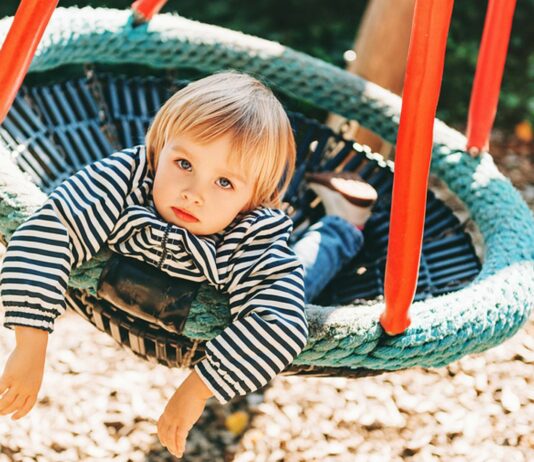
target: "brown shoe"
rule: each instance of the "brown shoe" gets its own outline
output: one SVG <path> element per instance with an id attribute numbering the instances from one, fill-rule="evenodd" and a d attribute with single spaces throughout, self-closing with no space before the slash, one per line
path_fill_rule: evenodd
<path id="1" fill-rule="evenodd" d="M 377 191 L 369 184 L 362 179 L 358 174 L 351 172 L 322 172 L 318 173 L 305 173 L 305 179 L 311 188 L 314 183 L 323 186 L 339 194 L 353 205 L 365 208 L 372 207 L 377 199 Z"/>

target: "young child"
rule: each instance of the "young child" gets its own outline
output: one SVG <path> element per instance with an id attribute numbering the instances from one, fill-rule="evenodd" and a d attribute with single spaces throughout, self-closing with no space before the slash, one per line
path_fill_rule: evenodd
<path id="1" fill-rule="evenodd" d="M 65 309 L 65 294 L 70 271 L 94 256 L 105 243 L 115 252 L 147 262 L 175 277 L 207 282 L 229 295 L 232 323 L 206 345 L 206 355 L 174 393 L 157 423 L 160 442 L 179 458 L 183 454 L 187 434 L 202 413 L 207 399 L 214 395 L 221 403 L 261 388 L 293 361 L 306 344 L 308 328 L 304 313 L 305 298 L 311 301 L 345 263 L 355 256 L 363 243 L 361 230 L 377 197 L 374 189 L 351 174 L 316 173 L 307 177 L 310 187 L 322 198 L 328 215 L 310 228 L 291 250 L 288 241 L 293 228 L 291 219 L 278 208 L 294 170 L 295 142 L 285 110 L 269 89 L 252 77 L 235 72 L 224 72 L 193 82 L 170 98 L 157 114 L 147 134 L 146 145 L 123 150 L 83 168 L 55 189 L 41 208 L 16 230 L 9 242 L 0 276 L 0 294 L 5 310 L 4 326 L 15 330 L 16 346 L 7 360 L 0 382 L 0 415 L 14 414 L 11 419 L 20 419 L 34 407 L 42 381 L 48 336 L 53 331 L 54 321 Z"/>

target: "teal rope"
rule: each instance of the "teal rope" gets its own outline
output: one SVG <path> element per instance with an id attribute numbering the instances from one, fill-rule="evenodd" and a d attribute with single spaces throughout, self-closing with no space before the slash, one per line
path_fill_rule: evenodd
<path id="1" fill-rule="evenodd" d="M 413 304 L 411 308 L 412 326 L 397 337 L 386 337 L 377 321 L 384 305 L 328 307 L 306 306 L 310 335 L 306 349 L 295 359 L 294 364 L 359 367 L 391 370 L 415 366 L 436 367 L 445 365 L 467 354 L 483 351 L 511 337 L 528 319 L 534 304 L 534 221 L 532 213 L 508 180 L 499 173 L 489 154 L 474 159 L 464 152 L 465 137 L 436 120 L 431 172 L 443 180 L 466 205 L 484 237 L 486 248 L 482 272 L 468 287 L 460 291 Z M 340 69 L 275 43 L 170 15 L 159 15 L 146 25 L 133 29 L 129 12 L 101 9 L 60 9 L 54 14 L 29 72 L 50 70 L 61 65 L 86 62 L 143 64 L 155 68 L 193 67 L 206 72 L 234 68 L 260 76 L 272 86 L 288 95 L 311 103 L 318 107 L 358 121 L 391 142 L 395 142 L 400 111 L 400 98 Z M 0 170 L 0 232 L 8 238 L 20 223 L 44 200 L 41 192 L 13 166 Z M 185 336 L 206 341 L 217 335 L 229 322 L 227 298 L 203 284 L 185 327 Z M 96 282 L 109 253 L 104 251 L 72 273 L 70 287 L 84 288 L 94 295 Z M 0 41 L 5 37 L 11 19 L 0 20 Z"/>

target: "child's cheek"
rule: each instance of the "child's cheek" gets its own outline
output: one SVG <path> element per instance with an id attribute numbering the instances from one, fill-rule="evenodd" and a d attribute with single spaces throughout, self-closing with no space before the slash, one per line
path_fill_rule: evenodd
<path id="1" fill-rule="evenodd" d="M 152 194 L 153 198 L 154 206 L 160 216 L 164 217 L 164 212 L 166 207 L 166 203 L 165 205 L 167 195 L 166 195 L 161 183 L 156 181 L 153 188 Z"/>

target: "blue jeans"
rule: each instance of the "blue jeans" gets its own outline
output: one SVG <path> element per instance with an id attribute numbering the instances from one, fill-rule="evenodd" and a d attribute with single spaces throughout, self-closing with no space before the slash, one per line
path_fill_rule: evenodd
<path id="1" fill-rule="evenodd" d="M 363 233 L 353 225 L 340 217 L 332 215 L 326 215 L 305 231 L 292 247 L 299 260 L 304 268 L 304 279 L 306 302 L 311 302 L 319 294 L 342 267 L 356 256 L 363 246 Z"/>

